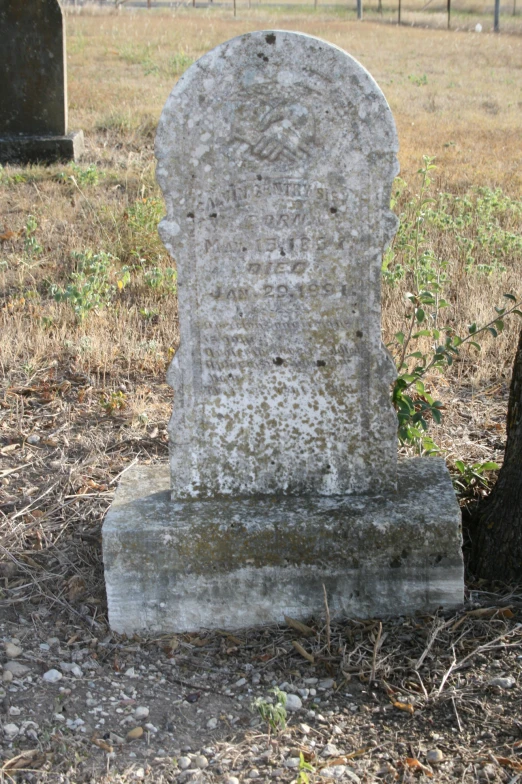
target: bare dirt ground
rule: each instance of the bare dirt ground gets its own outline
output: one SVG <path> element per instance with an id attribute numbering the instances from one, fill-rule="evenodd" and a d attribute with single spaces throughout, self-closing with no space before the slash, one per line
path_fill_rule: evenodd
<path id="1" fill-rule="evenodd" d="M 522 766 L 522 659 L 521 592 L 488 593 L 471 584 L 467 604 L 457 612 L 407 618 L 329 623 L 326 616 L 310 620 L 310 629 L 280 628 L 170 636 L 159 639 L 126 639 L 111 633 L 107 619 L 101 560 L 101 524 L 119 475 L 133 463 L 163 462 L 168 458 L 164 417 L 144 428 L 133 427 L 132 413 L 97 414 L 100 379 L 75 373 L 73 368 L 52 366 L 25 385 L 6 388 L 1 399 L 3 506 L 0 616 L 3 674 L 0 726 L 0 762 L 5 780 L 65 782 L 146 780 L 151 782 L 255 780 L 318 781 L 330 777 L 351 781 L 516 781 Z M 446 447 L 473 460 L 502 454 L 504 403 L 491 403 L 486 395 L 452 402 L 451 425 L 446 428 Z M 272 699 L 274 685 L 299 698 L 301 705 L 288 713 L 288 727 L 271 732 L 252 705 L 255 698 Z M 170 408 L 169 388 L 150 378 L 151 394 Z M 59 680 L 48 683 L 45 674 L 54 669 Z"/>

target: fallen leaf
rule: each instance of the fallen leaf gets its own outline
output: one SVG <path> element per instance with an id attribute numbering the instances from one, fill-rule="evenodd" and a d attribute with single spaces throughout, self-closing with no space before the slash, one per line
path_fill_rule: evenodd
<path id="1" fill-rule="evenodd" d="M 292 641 L 293 646 L 300 655 L 308 661 L 313 664 L 315 660 L 313 655 L 305 650 L 300 644 L 300 643 L 296 641 Z"/>
<path id="2" fill-rule="evenodd" d="M 417 769 L 422 772 L 429 777 L 433 777 L 433 774 L 429 768 L 421 763 L 418 759 L 414 758 L 406 758 L 404 763 L 408 768 Z"/>
<path id="3" fill-rule="evenodd" d="M 27 750 L 9 760 L 5 761 L 0 770 L 6 772 L 25 769 L 33 769 L 40 768 L 45 761 L 46 755 L 36 748 L 32 750 Z"/>
<path id="4" fill-rule="evenodd" d="M 198 637 L 196 637 L 192 639 L 191 638 L 190 643 L 198 647 L 202 647 L 206 646 L 209 642 L 209 639 L 205 639 Z"/>
<path id="5" fill-rule="evenodd" d="M 498 612 L 498 608 L 492 607 L 486 608 L 478 608 L 467 613 L 467 617 L 476 618 L 491 618 L 494 614 Z"/>
<path id="6" fill-rule="evenodd" d="M 20 444 L 17 443 L 13 443 L 2 448 L 0 451 L 2 454 L 6 454 L 10 453 L 14 451 L 20 447 Z"/>
<path id="7" fill-rule="evenodd" d="M 0 235 L 0 241 L 7 241 L 17 236 L 17 233 L 13 231 L 9 230 L 8 230 L 1 234 Z"/>
<path id="8" fill-rule="evenodd" d="M 69 602 L 74 602 L 84 595 L 86 587 L 84 579 L 78 575 L 73 575 L 67 582 L 68 594 L 68 598 Z"/>
<path id="9" fill-rule="evenodd" d="M 103 750 L 109 753 L 113 752 L 113 746 L 109 744 L 105 741 L 94 736 L 91 738 L 91 742 Z"/>
<path id="10" fill-rule="evenodd" d="M 517 771 L 522 771 L 522 762 L 508 758 L 504 757 L 493 757 L 499 765 L 510 768 Z"/>
<path id="11" fill-rule="evenodd" d="M 498 610 L 498 614 L 502 617 L 509 619 L 513 618 L 515 614 L 511 609 L 511 607 L 507 606 L 509 607 L 501 608 Z"/>
<path id="12" fill-rule="evenodd" d="M 415 710 L 412 704 L 395 701 L 393 701 L 393 706 L 403 711 L 410 712 L 408 713 L 413 714 Z"/>
<path id="13" fill-rule="evenodd" d="M 306 636 L 312 635 L 315 633 L 313 629 L 297 620 L 285 615 L 284 618 L 287 625 L 297 631 Z"/>

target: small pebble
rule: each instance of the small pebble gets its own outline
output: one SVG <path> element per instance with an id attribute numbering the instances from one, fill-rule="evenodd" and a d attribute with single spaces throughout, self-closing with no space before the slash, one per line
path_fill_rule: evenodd
<path id="1" fill-rule="evenodd" d="M 516 679 L 510 675 L 506 677 L 496 677 L 489 681 L 489 685 L 499 687 L 503 689 L 510 689 L 514 687 L 516 683 Z"/>
<path id="2" fill-rule="evenodd" d="M 300 697 L 294 694 L 287 694 L 285 707 L 287 711 L 292 711 L 290 712 L 296 711 L 302 708 L 302 702 Z"/>
<path id="3" fill-rule="evenodd" d="M 8 659 L 14 659 L 21 655 L 23 651 L 21 647 L 11 642 L 5 644 L 5 649 L 6 655 Z"/>
<path id="4" fill-rule="evenodd" d="M 55 683 L 61 680 L 63 676 L 62 673 L 55 669 L 50 669 L 43 675 L 43 679 L 47 682 L 51 683 Z"/>
<path id="5" fill-rule="evenodd" d="M 195 758 L 194 763 L 196 768 L 202 769 L 206 768 L 209 764 L 209 762 L 207 758 L 203 755 L 197 755 Z"/>
<path id="6" fill-rule="evenodd" d="M 326 744 L 321 753 L 322 756 L 327 757 L 337 757 L 341 755 L 338 749 L 334 744 L 329 743 Z"/>
<path id="7" fill-rule="evenodd" d="M 427 751 L 426 759 L 429 764 L 439 764 L 444 761 L 444 757 L 443 753 L 440 749 L 437 748 Z"/>
<path id="8" fill-rule="evenodd" d="M 131 741 L 135 739 L 139 739 L 144 733 L 144 731 L 142 727 L 135 727 L 127 733 L 126 738 L 127 741 Z"/>
<path id="9" fill-rule="evenodd" d="M 18 716 L 21 714 L 21 710 L 19 707 L 15 706 L 11 706 L 9 709 L 9 715 L 12 716 Z"/>
<path id="10" fill-rule="evenodd" d="M 35 445 L 39 443 L 40 441 L 40 436 L 37 434 L 30 434 L 27 438 L 27 443 L 31 445 Z"/>
<path id="11" fill-rule="evenodd" d="M 140 721 L 148 717 L 150 712 L 148 707 L 147 707 L 140 706 L 135 709 L 134 716 L 136 720 Z"/>
<path id="12" fill-rule="evenodd" d="M 217 718 L 211 718 L 207 723 L 207 728 L 212 730 L 217 728 L 218 720 Z"/>
<path id="13" fill-rule="evenodd" d="M 240 687 L 245 685 L 246 683 L 246 678 L 242 677 L 234 684 L 236 688 L 237 687 Z"/>
<path id="14" fill-rule="evenodd" d="M 319 681 L 318 686 L 319 689 L 326 690 L 331 689 L 334 687 L 334 683 L 335 683 L 333 678 L 330 678 Z"/>
<path id="15" fill-rule="evenodd" d="M 181 756 L 178 760 L 178 766 L 181 770 L 185 770 L 191 767 L 191 760 L 189 757 L 185 756 Z"/>
<path id="16" fill-rule="evenodd" d="M 4 672 L 11 672 L 15 678 L 23 677 L 25 675 L 30 672 L 30 668 L 16 661 L 10 660 L 4 666 Z"/>
<path id="17" fill-rule="evenodd" d="M 334 765 L 323 768 L 320 773 L 322 777 L 332 779 L 340 779 L 346 772 L 346 766 L 342 765 Z"/>
<path id="18" fill-rule="evenodd" d="M 224 784 L 239 784 L 239 780 L 237 777 L 231 776 L 226 779 L 225 780 Z"/>
<path id="19" fill-rule="evenodd" d="M 299 725 L 301 731 L 305 734 L 309 734 L 311 731 L 311 730 L 310 726 L 304 723 L 303 723 Z"/>
<path id="20" fill-rule="evenodd" d="M 285 760 L 285 766 L 288 768 L 298 768 L 300 763 L 300 758 L 298 757 L 291 757 Z"/>
<path id="21" fill-rule="evenodd" d="M 259 775 L 259 770 L 255 768 L 252 768 L 248 774 L 248 778 L 255 779 L 253 778 L 258 778 L 260 774 Z"/>
<path id="22" fill-rule="evenodd" d="M 5 724 L 3 728 L 4 733 L 8 740 L 11 740 L 18 735 L 19 731 L 19 727 L 13 723 Z"/>
<path id="23" fill-rule="evenodd" d="M 8 683 L 12 682 L 13 678 L 14 677 L 12 672 L 8 670 L 4 670 L 3 675 L 2 673 L 2 678 L 5 683 Z"/>

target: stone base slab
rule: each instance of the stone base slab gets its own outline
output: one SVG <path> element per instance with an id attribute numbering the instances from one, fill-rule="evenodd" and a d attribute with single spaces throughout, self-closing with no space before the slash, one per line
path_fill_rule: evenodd
<path id="1" fill-rule="evenodd" d="M 84 151 L 84 140 L 83 131 L 78 131 L 62 136 L 0 136 L 0 164 L 52 163 L 60 161 L 78 160 Z"/>
<path id="2" fill-rule="evenodd" d="M 332 617 L 366 617 L 404 614 L 458 606 L 464 598 L 460 511 L 446 466 L 440 458 L 421 458 L 398 463 L 398 493 L 385 497 L 267 497 L 179 502 L 170 500 L 169 466 L 133 467 L 123 476 L 103 526 L 103 553 L 110 625 L 116 632 L 150 634 L 191 631 L 207 628 L 231 629 L 283 622 L 285 614 L 300 620 L 324 613 L 324 584 Z"/>

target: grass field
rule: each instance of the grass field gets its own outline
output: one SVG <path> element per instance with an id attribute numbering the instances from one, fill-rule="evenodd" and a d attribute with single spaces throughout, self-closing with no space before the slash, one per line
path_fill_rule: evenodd
<path id="1" fill-rule="evenodd" d="M 401 228 L 385 263 L 383 291 L 383 337 L 397 357 L 401 350 L 393 336 L 405 328 L 406 294 L 415 278 L 409 248 L 417 216 L 418 172 L 424 155 L 435 156 L 430 206 L 422 210 L 420 248 L 426 261 L 422 274 L 436 279 L 448 306 L 442 318 L 456 334 L 468 335 L 468 324 L 490 320 L 506 292 L 522 296 L 522 38 L 516 35 L 437 30 L 357 21 L 341 10 L 252 5 L 250 10 L 242 5 L 235 20 L 229 8 L 180 8 L 169 11 L 87 9 L 67 16 L 70 128 L 85 131 L 87 154 L 78 164 L 0 168 L 0 496 L 0 573 L 3 583 L 0 605 L 6 612 L 14 634 L 24 613 L 44 630 L 60 611 L 66 624 L 87 628 L 102 638 L 107 631 L 100 553 L 101 523 L 119 475 L 133 462 L 167 461 L 166 425 L 173 402 L 164 374 L 178 342 L 175 263 L 166 253 L 155 231 L 164 209 L 154 177 L 154 131 L 164 103 L 178 76 L 199 56 L 222 41 L 246 31 L 263 28 L 293 29 L 316 35 L 349 51 L 372 73 L 388 98 L 399 129 L 401 174 L 394 190 L 394 208 L 401 217 Z M 467 347 L 449 371 L 429 373 L 426 387 L 445 404 L 443 423 L 432 430 L 451 467 L 458 458 L 470 463 L 502 459 L 506 397 L 519 323 L 514 316 L 496 340 L 486 335 L 481 353 Z M 420 350 L 430 351 L 429 339 L 419 338 Z"/>

